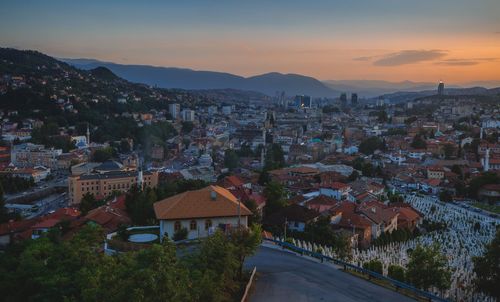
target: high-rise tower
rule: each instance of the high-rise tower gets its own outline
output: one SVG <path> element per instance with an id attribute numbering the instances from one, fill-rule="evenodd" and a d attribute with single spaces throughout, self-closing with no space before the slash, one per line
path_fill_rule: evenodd
<path id="1" fill-rule="evenodd" d="M 351 96 L 351 104 L 352 106 L 356 106 L 358 103 L 358 97 L 357 93 L 352 93 Z"/>
<path id="2" fill-rule="evenodd" d="M 438 85 L 438 95 L 444 95 L 444 84 L 441 80 L 440 83 Z"/>

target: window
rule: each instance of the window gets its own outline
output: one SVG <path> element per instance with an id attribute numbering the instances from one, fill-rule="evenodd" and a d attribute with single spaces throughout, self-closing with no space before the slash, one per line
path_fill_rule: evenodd
<path id="1" fill-rule="evenodd" d="M 174 231 L 179 231 L 181 228 L 181 223 L 180 221 L 176 221 L 174 224 Z"/>
<path id="2" fill-rule="evenodd" d="M 196 230 L 197 228 L 197 224 L 195 220 L 191 220 L 190 225 L 190 230 Z"/>
<path id="3" fill-rule="evenodd" d="M 206 219 L 208 220 L 205 220 L 205 230 L 207 230 L 212 227 L 212 221 L 210 219 Z"/>

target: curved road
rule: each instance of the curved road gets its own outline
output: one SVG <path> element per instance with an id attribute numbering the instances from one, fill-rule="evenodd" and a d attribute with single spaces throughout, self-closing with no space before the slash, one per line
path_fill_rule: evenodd
<path id="1" fill-rule="evenodd" d="M 254 302 L 283 301 L 289 302 L 302 301 L 340 301 L 344 302 L 373 301 L 387 302 L 392 301 L 405 302 L 414 300 L 390 290 L 353 276 L 341 271 L 331 264 L 322 264 L 310 259 L 287 252 L 267 247 L 261 246 L 256 254 L 246 260 L 246 268 L 257 267 L 258 277 L 250 294 L 250 301 Z"/>

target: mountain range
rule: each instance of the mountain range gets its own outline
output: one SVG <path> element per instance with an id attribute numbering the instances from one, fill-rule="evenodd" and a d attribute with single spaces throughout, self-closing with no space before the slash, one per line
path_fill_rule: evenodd
<path id="1" fill-rule="evenodd" d="M 106 67 L 118 76 L 130 81 L 135 82 L 142 83 L 163 88 L 178 88 L 190 90 L 223 89 L 236 89 L 254 91 L 260 92 L 271 96 L 275 95 L 277 91 L 284 91 L 288 95 L 304 94 L 319 97 L 336 97 L 340 92 L 327 86 L 320 81 L 314 78 L 296 74 L 284 74 L 275 72 L 249 77 L 244 77 L 228 73 L 208 71 L 200 71 L 189 69 L 166 67 L 160 67 L 144 65 L 126 65 L 99 61 L 88 59 L 59 59 L 78 68 L 88 70 L 98 67 Z"/>
<path id="2" fill-rule="evenodd" d="M 62 58 L 59 59 L 80 69 L 89 70 L 99 67 L 106 67 L 118 76 L 132 82 L 142 83 L 163 88 L 177 88 L 191 90 L 234 89 L 252 91 L 263 93 L 269 96 L 274 96 L 278 91 L 283 91 L 289 96 L 305 94 L 315 97 L 327 97 L 331 98 L 338 97 L 341 92 L 356 93 L 361 97 L 369 98 L 396 93 L 414 93 L 418 96 L 435 92 L 437 88 L 437 83 L 405 81 L 393 82 L 378 80 L 328 80 L 323 82 L 312 77 L 296 74 L 285 74 L 274 72 L 248 77 L 241 76 L 229 73 L 209 71 L 200 71 L 191 69 L 170 67 L 161 67 L 146 65 L 129 65 L 106 62 L 90 59 L 73 59 Z M 487 81 L 485 82 L 475 82 L 459 85 L 446 85 L 447 90 L 473 86 L 496 87 L 500 86 L 500 81 Z"/>

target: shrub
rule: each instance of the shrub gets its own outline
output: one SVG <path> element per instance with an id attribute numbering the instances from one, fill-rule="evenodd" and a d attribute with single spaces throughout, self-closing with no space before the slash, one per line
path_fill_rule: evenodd
<path id="1" fill-rule="evenodd" d="M 178 241 L 182 240 L 187 239 L 188 231 L 186 228 L 182 228 L 180 229 L 174 233 L 173 239 L 174 241 Z"/>
<path id="2" fill-rule="evenodd" d="M 405 281 L 405 269 L 402 267 L 398 265 L 390 265 L 388 268 L 388 277 L 389 277 L 395 280 L 403 282 Z"/>
<path id="3" fill-rule="evenodd" d="M 383 266 L 380 260 L 372 260 L 368 262 L 366 262 L 363 264 L 363 268 L 381 274 L 383 273 Z"/>

